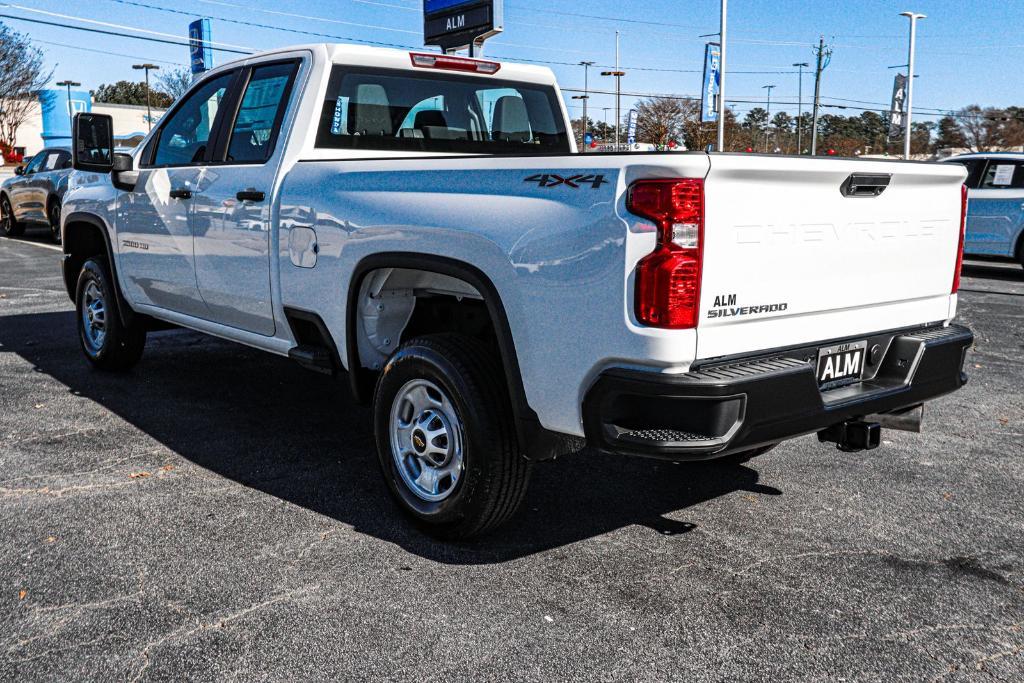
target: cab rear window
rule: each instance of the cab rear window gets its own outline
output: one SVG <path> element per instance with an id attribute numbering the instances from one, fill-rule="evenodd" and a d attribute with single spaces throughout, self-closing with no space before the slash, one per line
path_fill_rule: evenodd
<path id="1" fill-rule="evenodd" d="M 570 144 L 555 88 L 495 79 L 442 73 L 437 71 L 421 74 L 399 71 L 362 70 L 336 65 L 332 71 L 320 118 L 316 144 L 319 148 L 480 154 L 569 153 Z"/>

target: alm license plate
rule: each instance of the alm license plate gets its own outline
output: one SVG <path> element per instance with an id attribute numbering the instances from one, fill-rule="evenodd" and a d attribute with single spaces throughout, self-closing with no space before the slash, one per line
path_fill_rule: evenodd
<path id="1" fill-rule="evenodd" d="M 825 389 L 833 388 L 861 381 L 864 369 L 867 341 L 859 341 L 821 348 L 818 353 L 817 368 L 817 377 L 820 388 Z"/>

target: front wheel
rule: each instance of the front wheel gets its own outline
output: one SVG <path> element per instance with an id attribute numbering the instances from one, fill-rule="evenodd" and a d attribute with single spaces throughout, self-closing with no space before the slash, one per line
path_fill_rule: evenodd
<path id="1" fill-rule="evenodd" d="M 141 357 L 146 342 L 146 329 L 137 321 L 132 325 L 124 325 L 118 311 L 114 291 L 115 286 L 104 260 L 92 257 L 83 264 L 77 284 L 76 304 L 77 324 L 81 346 L 88 361 L 97 368 L 105 370 L 126 370 L 135 365 Z"/>
<path id="2" fill-rule="evenodd" d="M 23 234 L 25 227 L 23 223 L 18 222 L 15 218 L 9 198 L 5 195 L 0 197 L 0 229 L 5 237 L 16 237 Z"/>
<path id="3" fill-rule="evenodd" d="M 406 342 L 390 358 L 377 383 L 374 399 L 374 420 L 379 461 L 389 489 L 404 511 L 426 532 L 446 539 L 465 539 L 491 531 L 513 515 L 524 497 L 531 466 L 519 451 L 509 398 L 497 351 L 470 337 L 447 334 L 426 336 Z"/>

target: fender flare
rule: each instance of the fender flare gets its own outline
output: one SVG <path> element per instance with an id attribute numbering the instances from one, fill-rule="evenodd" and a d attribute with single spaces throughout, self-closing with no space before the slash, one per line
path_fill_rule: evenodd
<path id="1" fill-rule="evenodd" d="M 119 316 L 124 326 L 129 326 L 134 321 L 135 313 L 128 304 L 122 292 L 108 228 L 103 220 L 94 214 L 83 212 L 74 212 L 62 217 L 62 233 L 66 231 L 67 226 L 76 223 L 82 223 L 90 225 L 100 234 L 105 248 L 105 255 L 115 287 L 115 298 Z M 72 243 L 66 236 L 62 235 L 63 258 L 62 263 L 62 271 L 67 292 L 71 300 L 75 302 L 78 272 L 71 272 L 72 259 L 73 255 L 69 250 Z"/>
<path id="2" fill-rule="evenodd" d="M 382 252 L 365 256 L 357 263 L 350 281 L 347 299 L 345 341 L 349 380 L 352 392 L 358 402 L 367 404 L 373 393 L 372 372 L 360 367 L 356 335 L 359 291 L 364 278 L 369 272 L 384 268 L 403 268 L 429 271 L 461 279 L 473 287 L 481 294 L 495 328 L 502 365 L 507 379 L 509 395 L 521 451 L 532 460 L 547 459 L 565 451 L 565 437 L 542 428 L 537 415 L 528 403 L 512 332 L 500 295 L 488 276 L 475 266 L 460 260 L 435 255 L 410 252 Z"/>

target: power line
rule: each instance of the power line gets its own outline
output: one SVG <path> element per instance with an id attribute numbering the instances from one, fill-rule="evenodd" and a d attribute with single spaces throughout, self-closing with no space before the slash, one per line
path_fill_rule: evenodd
<path id="1" fill-rule="evenodd" d="M 189 43 L 185 41 L 157 38 L 149 36 L 142 36 L 130 35 L 109 30 L 97 29 L 38 19 L 34 19 L 1 13 L 0 18 L 70 29 L 137 40 L 188 47 Z M 215 51 L 246 55 L 253 53 L 251 51 L 214 47 L 209 48 Z"/>

